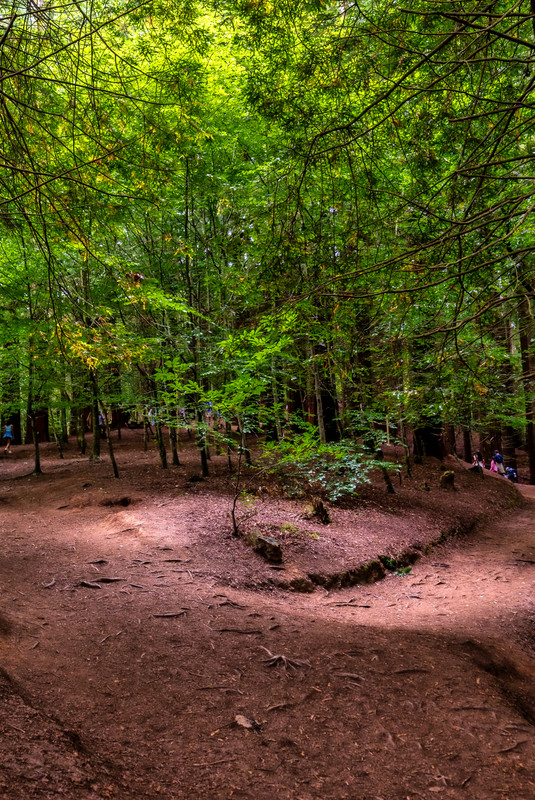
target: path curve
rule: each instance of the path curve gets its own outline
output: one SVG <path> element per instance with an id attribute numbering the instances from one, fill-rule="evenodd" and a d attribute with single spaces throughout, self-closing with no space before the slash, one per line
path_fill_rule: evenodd
<path id="1" fill-rule="evenodd" d="M 54 800 L 60 795 L 89 800 L 178 800 L 254 798 L 260 800 L 419 800 L 437 795 L 451 800 L 533 800 L 535 789 L 533 598 L 535 550 L 535 487 L 520 487 L 527 501 L 507 519 L 441 546 L 417 562 L 408 576 L 391 575 L 378 583 L 330 593 L 320 589 L 311 595 L 230 588 L 220 583 L 196 561 L 195 546 L 187 537 L 173 547 L 143 533 L 136 508 L 111 515 L 99 507 L 84 510 L 85 525 L 60 532 L 51 526 L 60 505 L 54 500 L 45 524 L 43 508 L 29 502 L 22 514 L 10 494 L 5 500 L 4 552 L 0 564 L 0 698 L 0 796 L 15 800 Z M 13 492 L 31 492 L 32 483 L 17 482 Z M 121 579 L 95 587 L 96 577 Z"/>

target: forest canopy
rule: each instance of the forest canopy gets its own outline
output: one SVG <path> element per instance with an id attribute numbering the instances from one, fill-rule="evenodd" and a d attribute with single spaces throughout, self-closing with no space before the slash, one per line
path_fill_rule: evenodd
<path id="1" fill-rule="evenodd" d="M 207 407 L 245 432 L 259 428 L 279 441 L 294 412 L 315 429 L 320 444 L 380 438 L 381 430 L 407 444 L 409 433 L 434 455 L 430 432 L 463 433 L 468 458 L 472 431 L 501 446 L 512 461 L 516 445 L 526 446 L 535 483 L 533 335 L 534 259 L 534 160 L 535 2 L 479 2 L 366 0 L 356 3 L 278 0 L 61 2 L 0 2 L 0 160 L 1 412 L 35 439 L 38 415 L 47 414 L 58 437 L 76 430 L 82 439 L 89 407 L 93 420 L 112 411 L 154 412 L 160 425 L 196 421 L 201 447 Z"/>

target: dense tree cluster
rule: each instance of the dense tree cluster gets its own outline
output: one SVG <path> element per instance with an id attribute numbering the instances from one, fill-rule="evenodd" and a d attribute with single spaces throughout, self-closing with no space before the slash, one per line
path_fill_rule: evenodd
<path id="1" fill-rule="evenodd" d="M 535 483 L 533 320 L 535 229 L 533 223 L 535 3 L 368 0 L 354 3 L 272 0 L 84 0 L 69 2 L 5 0 L 0 6 L 0 124 L 3 146 L 0 160 L 1 410 L 38 443 L 39 415 L 46 413 L 58 439 L 77 429 L 81 447 L 88 418 L 124 410 L 155 417 L 156 428 L 195 422 L 202 453 L 207 408 L 245 432 L 259 426 L 279 440 L 292 412 L 299 410 L 321 443 L 378 440 L 377 430 L 429 451 L 464 430 L 466 455 L 470 458 L 470 433 L 478 431 L 489 446 L 499 443 L 512 461 L 516 444 L 526 444 Z"/>

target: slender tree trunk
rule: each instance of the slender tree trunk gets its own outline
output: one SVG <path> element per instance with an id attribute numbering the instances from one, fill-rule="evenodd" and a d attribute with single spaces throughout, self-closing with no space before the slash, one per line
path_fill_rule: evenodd
<path id="1" fill-rule="evenodd" d="M 516 447 L 516 433 L 513 427 L 508 424 L 504 424 L 502 431 L 502 451 L 506 464 L 517 471 Z M 508 395 L 513 396 L 515 392 L 516 388 L 513 370 L 511 362 L 507 362 L 503 365 L 506 370 L 505 388 Z M 513 337 L 510 320 L 505 317 L 504 324 L 504 343 L 507 349 L 511 357 L 514 350 L 513 341 Z"/>
<path id="2" fill-rule="evenodd" d="M 180 463 L 178 451 L 178 428 L 175 424 L 169 427 L 169 437 L 172 454 L 172 466 L 180 466 Z"/>
<path id="3" fill-rule="evenodd" d="M 32 411 L 30 415 L 30 424 L 34 449 L 34 467 L 33 474 L 37 475 L 41 475 L 42 473 L 40 458 L 40 451 L 39 438 L 35 421 L 35 413 Z"/>
<path id="4" fill-rule="evenodd" d="M 333 379 L 335 391 L 337 414 L 337 423 L 340 439 L 344 438 L 346 430 L 346 409 L 344 379 L 338 368 L 334 369 Z"/>
<path id="5" fill-rule="evenodd" d="M 314 362 L 314 382 L 317 416 L 317 422 L 320 441 L 323 445 L 327 441 L 325 425 L 324 410 L 322 395 L 321 390 L 321 385 L 318 367 L 316 362 Z"/>
<path id="6" fill-rule="evenodd" d="M 62 404 L 60 411 L 59 429 L 59 435 L 61 436 L 62 444 L 68 444 L 69 433 L 68 429 L 67 414 L 67 409 L 70 402 L 69 396 L 66 390 L 62 390 L 61 394 Z"/>
<path id="7" fill-rule="evenodd" d="M 148 420 L 146 416 L 144 414 L 143 419 L 144 441 L 144 449 L 145 453 L 148 449 L 149 439 L 149 431 L 150 429 Z"/>
<path id="8" fill-rule="evenodd" d="M 77 408 L 75 413 L 76 427 L 76 431 L 77 445 L 82 455 L 85 455 L 87 447 L 87 442 L 85 436 L 85 428 L 86 430 L 84 408 Z"/>
<path id="9" fill-rule="evenodd" d="M 103 418 L 109 454 L 114 476 L 117 480 L 119 477 L 119 473 L 115 457 L 111 434 L 108 419 L 108 415 L 107 410 L 102 401 L 100 401 L 100 405 Z"/>
<path id="10" fill-rule="evenodd" d="M 59 458 L 64 460 L 63 445 L 61 431 L 57 428 L 55 417 L 51 407 L 49 410 L 49 416 L 52 426 L 52 430 L 55 441 L 58 448 Z"/>
<path id="11" fill-rule="evenodd" d="M 387 489 L 387 493 L 392 494 L 396 493 L 391 480 L 390 476 L 386 467 L 381 463 L 381 470 L 385 484 Z M 376 451 L 376 457 L 378 461 L 383 462 L 385 458 L 381 449 Z"/>
<path id="12" fill-rule="evenodd" d="M 252 462 L 250 451 L 247 446 L 246 434 L 242 418 L 240 414 L 238 414 L 237 417 L 239 433 L 240 433 L 240 448 L 245 457 L 245 462 L 247 466 L 251 466 Z"/>
<path id="13" fill-rule="evenodd" d="M 232 460 L 231 456 L 233 452 L 229 443 L 227 446 L 227 457 L 228 471 L 230 475 L 233 470 Z M 226 421 L 225 424 L 226 435 L 228 440 L 230 440 L 232 435 L 232 428 L 231 423 Z"/>
<path id="14" fill-rule="evenodd" d="M 32 378 L 30 381 L 30 387 L 28 396 L 27 415 L 27 422 L 30 430 L 31 438 L 34 448 L 34 468 L 33 473 L 37 475 L 43 474 L 42 473 L 40 458 L 40 452 L 39 437 L 36 424 L 35 412 L 33 408 L 33 397 L 31 393 L 33 391 L 32 384 Z"/>
<path id="15" fill-rule="evenodd" d="M 315 397 L 314 378 L 313 355 L 311 345 L 308 348 L 308 357 L 306 377 L 306 392 L 304 400 L 304 411 L 306 420 L 309 424 L 314 425 L 316 424 L 316 412 Z"/>
<path id="16" fill-rule="evenodd" d="M 202 429 L 204 423 L 202 411 L 197 407 L 196 411 L 197 429 L 196 440 L 200 455 L 201 461 L 201 468 L 203 477 L 208 477 L 209 475 L 208 461 L 206 453 L 206 447 L 205 436 Z"/>
<path id="17" fill-rule="evenodd" d="M 35 412 L 33 406 L 33 376 L 31 368 L 30 370 L 29 391 L 28 395 L 27 416 L 27 422 L 30 429 L 31 438 L 34 448 L 34 467 L 33 474 L 41 476 L 42 472 L 40 458 L 40 452 L 39 437 L 36 424 Z"/>
<path id="18" fill-rule="evenodd" d="M 101 449 L 101 440 L 99 420 L 99 401 L 98 382 L 96 373 L 92 368 L 90 371 L 90 376 L 92 391 L 92 422 L 93 442 L 91 460 L 99 460 Z"/>
<path id="19" fill-rule="evenodd" d="M 240 534 L 237 516 L 237 507 L 240 495 L 243 466 L 243 451 L 241 448 L 238 454 L 238 458 L 235 482 L 234 483 L 234 494 L 231 509 L 231 515 L 233 530 L 233 536 L 238 537 Z"/>
<path id="20" fill-rule="evenodd" d="M 533 392 L 533 360 L 530 350 L 532 331 L 532 318 L 527 298 L 523 298 L 520 306 L 521 318 L 520 341 L 522 371 L 525 400 L 526 440 L 526 448 L 529 464 L 529 481 L 530 485 L 535 485 L 535 432 L 534 428 L 535 414 Z"/>
<path id="21" fill-rule="evenodd" d="M 167 455 L 161 422 L 159 418 L 156 418 L 155 423 L 155 432 L 160 458 L 161 464 L 163 469 L 168 469 Z"/>
<path id="22" fill-rule="evenodd" d="M 27 414 L 27 426 L 29 427 L 32 441 L 34 446 L 34 468 L 33 473 L 37 475 L 42 474 L 40 458 L 40 453 L 39 438 L 36 424 L 34 404 L 34 371 L 32 358 L 29 359 L 28 379 Z M 33 349 L 31 337 L 30 339 L 30 353 Z"/>
<path id="23" fill-rule="evenodd" d="M 273 404 L 275 427 L 278 441 L 282 441 L 283 430 L 280 413 L 280 400 L 278 391 L 276 366 L 274 357 L 272 358 L 271 365 L 271 381 Z"/>

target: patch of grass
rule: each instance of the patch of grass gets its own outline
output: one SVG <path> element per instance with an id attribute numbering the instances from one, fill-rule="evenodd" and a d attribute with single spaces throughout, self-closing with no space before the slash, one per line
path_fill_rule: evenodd
<path id="1" fill-rule="evenodd" d="M 402 566 L 395 570 L 394 574 L 401 577 L 408 576 L 411 572 L 413 567 L 409 566 Z"/>
<path id="2" fill-rule="evenodd" d="M 290 523 L 284 523 L 281 527 L 281 532 L 289 536 L 307 536 L 313 539 L 320 539 L 319 535 L 316 533 L 301 530 L 294 525 Z"/>
<path id="3" fill-rule="evenodd" d="M 407 576 L 412 572 L 412 567 L 404 565 L 395 557 L 391 556 L 381 555 L 379 559 L 385 568 L 387 570 L 398 576 Z"/>

